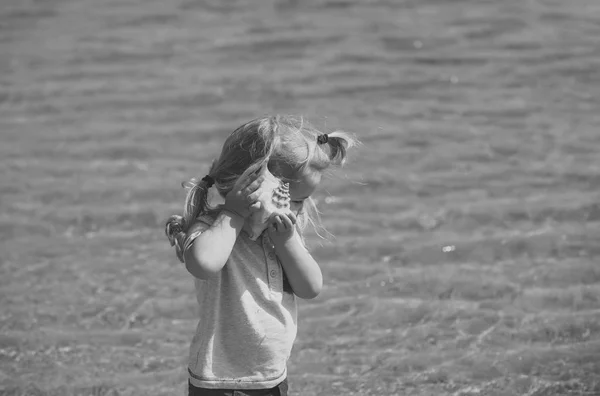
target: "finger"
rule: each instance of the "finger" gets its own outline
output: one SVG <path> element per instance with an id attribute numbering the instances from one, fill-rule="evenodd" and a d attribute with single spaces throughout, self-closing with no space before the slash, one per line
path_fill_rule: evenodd
<path id="1" fill-rule="evenodd" d="M 259 193 L 261 192 L 256 192 L 246 196 L 245 199 L 248 203 L 252 204 L 258 201 L 259 198 L 261 194 Z"/>
<path id="2" fill-rule="evenodd" d="M 266 171 L 268 167 L 268 162 L 264 162 L 258 166 L 255 172 L 256 174 L 263 175 Z"/>
<path id="3" fill-rule="evenodd" d="M 257 200 L 260 195 L 261 195 L 262 191 L 260 188 L 264 180 L 264 176 L 261 176 L 243 190 L 243 192 L 247 197 L 248 201 L 253 201 Z"/>
<path id="4" fill-rule="evenodd" d="M 256 173 L 257 167 L 255 164 L 247 169 L 239 176 L 234 185 L 234 189 L 240 190 L 240 191 L 248 187 L 248 185 L 252 183 L 256 178 L 260 176 L 260 173 Z"/>
<path id="5" fill-rule="evenodd" d="M 259 173 L 260 169 L 261 169 L 262 165 L 261 163 L 255 163 L 251 165 L 243 172 L 242 176 L 247 177 L 257 173 Z"/>
<path id="6" fill-rule="evenodd" d="M 265 173 L 257 173 L 246 176 L 245 180 L 240 183 L 239 190 L 243 191 L 247 195 L 252 193 L 256 191 L 260 188 L 263 183 L 265 179 Z"/>
<path id="7" fill-rule="evenodd" d="M 259 211 L 262 207 L 262 203 L 259 201 L 257 201 L 249 206 L 250 213 L 251 212 L 255 212 Z"/>
<path id="8" fill-rule="evenodd" d="M 297 222 L 297 217 L 293 212 L 289 212 L 288 215 L 287 215 L 293 225 L 295 225 Z"/>
<path id="9" fill-rule="evenodd" d="M 276 231 L 277 230 L 276 225 L 275 217 L 271 217 L 268 222 L 268 226 L 272 231 Z"/>
<path id="10" fill-rule="evenodd" d="M 242 174 L 235 183 L 234 188 L 241 192 L 245 190 L 255 179 L 255 178 L 250 177 L 252 176 L 246 174 Z"/>
<path id="11" fill-rule="evenodd" d="M 293 227 L 293 225 L 290 218 L 288 216 L 284 215 L 282 216 L 280 216 L 283 226 L 286 230 L 291 230 Z"/>
<path id="12" fill-rule="evenodd" d="M 253 164 L 240 176 L 240 180 L 242 177 L 246 182 L 245 187 L 246 187 L 255 180 L 260 177 L 264 175 L 267 168 L 266 162 L 261 164 Z"/>
<path id="13" fill-rule="evenodd" d="M 284 225 L 280 216 L 276 216 L 275 221 L 277 231 L 278 230 L 282 230 L 284 229 Z"/>
<path id="14" fill-rule="evenodd" d="M 247 170 L 247 171 L 249 175 L 254 174 L 262 174 L 266 166 L 266 162 L 261 162 L 263 163 L 256 163 L 250 166 Z"/>

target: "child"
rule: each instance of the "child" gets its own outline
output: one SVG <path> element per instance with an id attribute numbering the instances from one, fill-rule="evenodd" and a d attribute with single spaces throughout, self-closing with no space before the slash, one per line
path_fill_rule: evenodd
<path id="1" fill-rule="evenodd" d="M 318 295 L 322 286 L 322 274 L 319 266 L 305 247 L 302 232 L 307 222 L 315 226 L 320 218 L 311 196 L 320 182 L 323 172 L 331 165 L 342 165 L 346 158 L 346 150 L 357 142 L 345 132 L 321 133 L 302 119 L 286 116 L 275 116 L 253 120 L 236 129 L 226 140 L 220 156 L 212 165 L 208 174 L 200 180 L 192 179 L 185 204 L 183 216 L 172 216 L 166 223 L 166 233 L 179 258 L 194 277 L 197 298 L 200 308 L 200 320 L 189 351 L 189 396 L 212 395 L 287 395 L 287 363 L 297 332 L 297 314 L 295 296 L 310 300 Z M 265 167 L 272 174 L 289 184 L 290 210 L 285 214 L 273 214 L 268 221 L 268 228 L 254 242 L 244 230 L 244 224 L 253 213 L 263 209 L 257 200 L 266 174 Z M 214 186 L 224 200 L 223 204 L 212 206 L 208 197 L 209 189 Z"/>

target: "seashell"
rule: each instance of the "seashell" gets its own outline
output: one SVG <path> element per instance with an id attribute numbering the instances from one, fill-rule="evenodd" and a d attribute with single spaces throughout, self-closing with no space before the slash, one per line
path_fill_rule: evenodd
<path id="1" fill-rule="evenodd" d="M 264 231 L 268 225 L 268 220 L 275 214 L 286 214 L 291 213 L 290 206 L 291 199 L 289 189 L 289 183 L 284 182 L 270 173 L 265 166 L 264 173 L 265 178 L 259 189 L 261 192 L 258 199 L 261 204 L 261 209 L 253 214 L 247 219 L 243 229 L 248 235 L 251 240 L 256 240 Z"/>

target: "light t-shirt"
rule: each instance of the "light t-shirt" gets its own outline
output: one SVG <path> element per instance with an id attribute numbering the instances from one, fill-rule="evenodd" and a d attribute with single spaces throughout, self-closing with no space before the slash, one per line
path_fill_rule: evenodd
<path id="1" fill-rule="evenodd" d="M 288 282 L 283 280 L 285 276 L 266 231 L 254 242 L 244 233 L 240 232 L 228 261 L 220 272 L 208 280 L 194 279 L 200 317 L 195 335 L 191 343 L 188 368 L 190 381 L 196 387 L 216 389 L 263 389 L 275 387 L 287 377 L 287 364 L 297 332 L 297 307 L 295 297 Z M 213 219 L 203 215 L 189 230 L 188 248 L 192 241 L 212 224 Z"/>

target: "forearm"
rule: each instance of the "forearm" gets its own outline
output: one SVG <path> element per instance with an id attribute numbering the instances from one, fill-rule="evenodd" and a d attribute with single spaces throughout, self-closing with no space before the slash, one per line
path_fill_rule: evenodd
<path id="1" fill-rule="evenodd" d="M 211 227 L 202 233 L 184 253 L 184 258 L 186 267 L 191 274 L 200 279 L 206 279 L 219 272 L 228 260 L 236 240 L 243 227 L 245 219 L 238 215 L 228 211 L 222 211 L 217 217 Z"/>
<path id="2" fill-rule="evenodd" d="M 321 291 L 323 282 L 321 270 L 318 264 L 303 245 L 298 234 L 295 234 L 291 239 L 275 246 L 276 253 L 280 260 L 289 282 L 295 294 L 299 297 L 305 299 L 311 299 L 316 297 Z"/>

